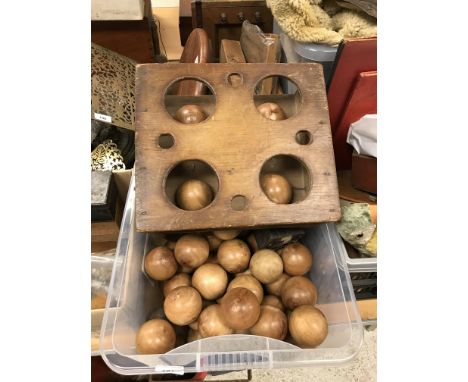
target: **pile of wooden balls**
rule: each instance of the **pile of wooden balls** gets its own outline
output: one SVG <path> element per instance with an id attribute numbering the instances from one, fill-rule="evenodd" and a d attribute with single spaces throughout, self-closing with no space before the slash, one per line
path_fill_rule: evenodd
<path id="1" fill-rule="evenodd" d="M 290 243 L 277 251 L 269 249 L 258 249 L 254 237 L 251 233 L 245 241 L 239 238 L 240 231 L 228 230 L 204 234 L 185 234 L 175 242 L 168 241 L 165 246 L 155 247 L 144 257 L 144 270 L 149 277 L 160 282 L 164 297 L 163 311 L 142 325 L 136 335 L 136 349 L 139 354 L 162 354 L 176 347 L 176 338 L 188 328 L 188 335 L 177 342 L 177 346 L 202 338 L 233 334 L 250 334 L 288 341 L 302 347 L 315 347 L 322 343 L 328 334 L 328 324 L 322 312 L 314 306 L 317 300 L 317 289 L 311 280 L 304 276 L 311 270 L 313 258 L 308 248 L 298 242 Z"/>

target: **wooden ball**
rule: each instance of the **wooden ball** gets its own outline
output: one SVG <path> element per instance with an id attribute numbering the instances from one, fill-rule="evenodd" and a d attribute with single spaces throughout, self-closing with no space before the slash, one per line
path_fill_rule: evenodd
<path id="1" fill-rule="evenodd" d="M 254 335 L 263 336 L 272 338 L 280 340 L 284 340 L 287 334 L 288 328 L 288 324 L 286 316 L 282 311 L 276 308 L 269 306 L 261 306 L 261 310 L 259 319 L 254 326 L 250 329 L 250 333 Z"/>
<path id="2" fill-rule="evenodd" d="M 263 298 L 264 294 L 263 288 L 259 281 L 254 277 L 248 274 L 239 274 L 230 282 L 228 286 L 227 291 L 229 291 L 235 288 L 242 287 L 247 289 L 254 293 L 260 303 L 262 303 Z"/>
<path id="3" fill-rule="evenodd" d="M 262 175 L 260 181 L 262 190 L 268 198 L 271 201 L 277 204 L 288 204 L 292 202 L 293 191 L 291 186 L 287 179 L 281 175 L 271 173 L 269 174 Z"/>
<path id="4" fill-rule="evenodd" d="M 280 277 L 283 272 L 283 263 L 280 256 L 272 250 L 268 249 L 263 249 L 256 252 L 251 258 L 249 269 L 250 269 L 252 275 L 256 278 L 261 282 L 265 284 L 271 283 L 275 281 Z"/>
<path id="5" fill-rule="evenodd" d="M 272 295 L 269 295 L 265 296 L 262 302 L 261 306 L 270 306 L 281 310 L 282 311 L 286 310 L 285 309 L 285 308 L 279 297 Z"/>
<path id="6" fill-rule="evenodd" d="M 315 286 L 312 281 L 307 278 L 303 276 L 295 276 L 288 279 L 285 283 L 283 287 L 281 297 L 283 303 L 288 309 L 293 310 L 297 307 L 303 305 L 315 305 L 317 301 L 317 290 Z"/>
<path id="7" fill-rule="evenodd" d="M 220 302 L 223 320 L 225 321 L 228 326 L 234 329 L 248 329 L 256 323 L 260 314 L 260 305 L 256 296 L 250 290 L 240 287 L 238 288 L 234 288 L 227 292 Z"/>
<path id="8" fill-rule="evenodd" d="M 213 231 L 214 236 L 222 240 L 231 240 L 235 238 L 239 235 L 241 231 L 239 230 L 215 230 L 217 231 Z"/>
<path id="9" fill-rule="evenodd" d="M 202 297 L 208 300 L 214 300 L 222 296 L 226 289 L 228 282 L 227 272 L 220 266 L 221 265 L 208 263 L 200 266 L 194 273 L 192 277 L 192 285 L 198 290 Z"/>
<path id="10" fill-rule="evenodd" d="M 281 291 L 284 284 L 290 277 L 290 276 L 285 273 L 283 273 L 277 280 L 271 283 L 268 283 L 266 286 L 267 291 L 271 294 L 277 296 L 281 296 Z"/>
<path id="11" fill-rule="evenodd" d="M 176 261 L 183 267 L 194 269 L 205 263 L 208 258 L 209 254 L 209 245 L 207 240 L 203 236 L 191 234 L 186 234 L 188 235 L 184 235 L 177 241 L 174 253 Z"/>
<path id="12" fill-rule="evenodd" d="M 210 251 L 217 251 L 222 242 L 222 240 L 217 237 L 213 234 L 206 234 L 205 236 L 208 241 L 209 245 Z"/>
<path id="13" fill-rule="evenodd" d="M 163 286 L 163 293 L 164 297 L 168 297 L 166 296 L 173 290 L 181 286 L 191 286 L 191 276 L 185 273 L 179 273 L 174 276 L 168 280 L 164 281 Z"/>
<path id="14" fill-rule="evenodd" d="M 217 256 L 219 263 L 226 271 L 233 273 L 238 273 L 243 271 L 247 269 L 249 265 L 250 259 L 250 250 L 246 243 L 241 240 L 237 239 L 234 239 L 225 241 L 220 245 L 218 249 Z"/>
<path id="15" fill-rule="evenodd" d="M 228 326 L 224 321 L 222 317 L 221 308 L 219 304 L 214 304 L 206 307 L 201 313 L 198 320 L 198 330 L 202 338 L 232 334 L 234 330 Z"/>
<path id="16" fill-rule="evenodd" d="M 308 305 L 302 305 L 293 310 L 289 318 L 289 331 L 292 337 L 297 344 L 302 347 L 315 347 L 321 344 L 325 339 L 328 333 L 328 323 L 323 313 L 315 307 Z"/>
<path id="17" fill-rule="evenodd" d="M 177 263 L 173 253 L 171 250 L 165 247 L 156 247 L 146 254 L 144 261 L 144 267 L 145 271 L 152 279 L 160 281 L 170 279 L 177 271 Z"/>
<path id="18" fill-rule="evenodd" d="M 202 308 L 202 299 L 199 293 L 195 288 L 187 286 L 181 286 L 171 291 L 164 300 L 164 311 L 167 318 L 170 321 L 174 324 L 180 326 L 187 325 L 197 320 Z"/>
<path id="19" fill-rule="evenodd" d="M 176 111 L 175 115 L 175 119 L 182 123 L 187 124 L 194 124 L 199 123 L 206 119 L 207 116 L 201 107 L 198 105 L 188 104 L 190 105 L 185 105 L 181 107 Z"/>
<path id="20" fill-rule="evenodd" d="M 184 182 L 177 188 L 176 195 L 176 205 L 184 210 L 190 211 L 194 211 L 202 209 L 210 204 L 214 197 L 213 192 L 211 188 L 206 182 L 196 179 L 191 179 Z"/>
<path id="21" fill-rule="evenodd" d="M 271 102 L 267 102 L 258 106 L 257 109 L 263 117 L 273 121 L 282 120 L 286 119 L 286 115 L 283 109 L 278 104 Z"/>
<path id="22" fill-rule="evenodd" d="M 174 348 L 176 343 L 176 335 L 174 329 L 168 321 L 161 319 L 153 319 L 144 323 L 139 329 L 136 336 L 136 351 L 140 354 L 162 354 L 167 352 Z"/>
<path id="23" fill-rule="evenodd" d="M 281 254 L 284 266 L 284 270 L 288 275 L 294 276 L 303 275 L 309 272 L 312 267 L 312 255 L 307 247 L 300 243 L 292 243 L 285 246 L 282 251 Z"/>

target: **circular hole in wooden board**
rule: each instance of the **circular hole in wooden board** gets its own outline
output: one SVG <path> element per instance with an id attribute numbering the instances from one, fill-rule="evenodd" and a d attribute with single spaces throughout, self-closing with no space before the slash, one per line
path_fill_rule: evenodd
<path id="1" fill-rule="evenodd" d="M 231 208 L 235 211 L 241 211 L 245 209 L 247 205 L 248 201 L 246 197 L 243 195 L 235 195 L 231 200 Z"/>
<path id="2" fill-rule="evenodd" d="M 292 187 L 292 198 L 291 203 L 296 203 L 306 199 L 306 198 L 310 192 L 312 185 L 312 176 L 306 165 L 299 159 L 291 155 L 279 154 L 281 155 L 276 155 L 268 159 L 262 166 L 259 176 L 260 187 L 265 195 L 269 199 L 261 185 L 262 183 L 262 176 L 269 174 L 277 174 L 284 177 Z"/>
<path id="3" fill-rule="evenodd" d="M 159 135 L 158 140 L 158 145 L 160 148 L 167 149 L 172 148 L 175 142 L 174 137 L 170 134 L 166 133 L 162 133 L 164 134 Z"/>
<path id="4" fill-rule="evenodd" d="M 276 75 L 269 75 L 259 80 L 254 89 L 253 100 L 256 108 L 264 118 L 275 121 L 288 119 L 297 114 L 302 102 L 302 97 L 301 92 L 297 84 L 286 76 Z"/>
<path id="5" fill-rule="evenodd" d="M 200 210 L 207 207 L 212 204 L 216 197 L 219 187 L 219 178 L 214 168 L 202 160 L 194 159 L 192 160 L 186 160 L 179 162 L 169 169 L 164 182 L 164 188 L 166 196 L 170 203 L 176 207 L 182 209 L 177 202 L 176 192 L 183 183 L 190 180 L 196 180 L 204 182 L 211 190 L 212 196 L 211 201 L 205 206 L 197 210 Z"/>
<path id="6" fill-rule="evenodd" d="M 164 103 L 166 110 L 171 117 L 177 121 L 184 124 L 194 124 L 201 123 L 209 118 L 214 112 L 216 105 L 216 97 L 212 86 L 204 79 L 192 77 L 183 77 L 175 80 L 169 84 L 165 91 L 164 98 Z"/>
<path id="7" fill-rule="evenodd" d="M 306 130 L 301 130 L 296 133 L 295 138 L 296 142 L 301 145 L 307 145 L 312 143 L 312 136 L 310 132 Z"/>
<path id="8" fill-rule="evenodd" d="M 230 73 L 227 78 L 227 81 L 230 86 L 235 88 L 241 86 L 243 82 L 243 78 L 241 74 L 237 73 Z"/>

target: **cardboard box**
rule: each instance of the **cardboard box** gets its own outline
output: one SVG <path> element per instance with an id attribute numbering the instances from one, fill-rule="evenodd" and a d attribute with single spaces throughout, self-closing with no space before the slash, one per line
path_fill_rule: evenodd
<path id="1" fill-rule="evenodd" d="M 355 150 L 352 155 L 352 167 L 351 172 L 352 176 L 351 179 L 352 185 L 357 189 L 370 193 L 377 194 L 377 158 L 360 154 L 359 155 Z"/>

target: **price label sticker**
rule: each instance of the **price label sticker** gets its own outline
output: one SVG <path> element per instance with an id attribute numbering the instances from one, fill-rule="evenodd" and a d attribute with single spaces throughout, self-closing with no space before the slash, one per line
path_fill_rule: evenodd
<path id="1" fill-rule="evenodd" d="M 112 122 L 112 118 L 113 117 L 98 113 L 94 113 L 94 116 L 96 120 L 99 120 L 105 122 L 110 123 Z"/>
<path id="2" fill-rule="evenodd" d="M 156 365 L 154 369 L 155 369 L 156 372 L 160 373 L 164 373 L 164 374 L 168 373 L 172 374 L 183 375 L 184 373 L 184 367 L 182 366 L 178 366 L 160 365 Z"/>

